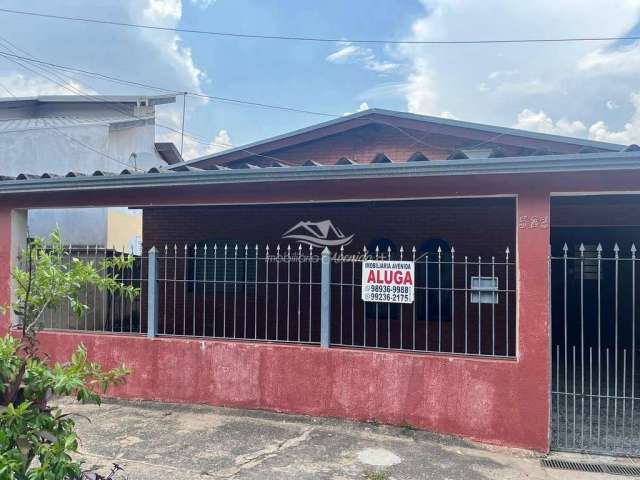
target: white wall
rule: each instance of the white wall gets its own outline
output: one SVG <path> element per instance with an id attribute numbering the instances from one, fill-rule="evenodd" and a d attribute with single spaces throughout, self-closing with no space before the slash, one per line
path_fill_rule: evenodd
<path id="1" fill-rule="evenodd" d="M 17 127 L 13 129 L 8 123 L 0 131 L 0 175 L 16 176 L 21 173 L 40 174 L 45 172 L 63 175 L 70 171 L 90 174 L 97 170 L 118 173 L 125 168 L 135 166 L 144 170 L 164 164 L 155 151 L 155 127 L 152 119 L 134 124 L 96 125 L 83 125 L 69 126 L 73 122 L 67 119 L 110 117 L 119 115 L 105 106 L 85 104 L 69 106 L 65 111 L 64 106 L 47 107 L 52 111 L 46 113 L 54 116 L 48 119 L 36 118 L 37 128 L 25 128 L 24 121 L 17 122 Z M 54 228 L 59 227 L 64 243 L 107 246 L 107 210 L 103 208 L 88 208 L 68 210 L 56 209 L 30 211 L 28 220 L 29 234 L 33 236 L 47 236 Z M 0 110 L 0 118 L 23 118 L 43 113 L 23 110 L 17 111 Z M 135 160 L 130 158 L 134 151 L 137 155 Z"/>

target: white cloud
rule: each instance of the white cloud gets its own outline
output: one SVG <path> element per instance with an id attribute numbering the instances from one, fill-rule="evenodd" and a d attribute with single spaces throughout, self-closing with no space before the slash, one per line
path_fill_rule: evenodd
<path id="1" fill-rule="evenodd" d="M 407 83 L 403 88 L 407 101 L 407 108 L 410 113 L 433 114 L 437 111 L 438 96 L 433 85 L 432 72 L 426 59 L 417 59 L 414 66 L 413 70 L 409 76 Z"/>
<path id="2" fill-rule="evenodd" d="M 454 120 L 458 120 L 458 118 L 450 112 L 448 111 L 442 111 L 439 116 L 442 118 L 450 119 Z"/>
<path id="3" fill-rule="evenodd" d="M 17 46 L 35 56 L 56 63 L 63 64 L 172 89 L 202 92 L 202 83 L 209 78 L 198 65 L 190 50 L 176 32 L 139 29 L 89 28 L 84 24 L 72 22 L 54 22 L 25 18 L 18 22 L 4 22 L 2 35 L 12 39 Z M 42 74 L 26 70 L 13 62 L 0 62 L 0 81 L 16 95 L 27 96 L 42 94 L 155 94 L 159 92 L 139 87 L 134 87 L 65 72 L 59 72 L 60 78 L 49 72 Z M 147 23 L 170 28 L 178 27 L 183 13 L 183 2 L 179 0 L 102 0 L 98 2 L 78 2 L 71 0 L 59 0 L 56 6 L 70 16 L 90 16 L 107 20 Z M 176 103 L 158 106 L 156 128 L 158 141 L 172 141 L 180 147 L 180 135 L 162 128 L 162 123 L 178 130 L 182 123 L 182 106 L 180 96 Z M 194 156 L 203 152 L 205 148 L 186 135 L 183 143 L 185 157 Z M 5 8 L 37 9 L 39 5 L 36 0 L 7 0 Z M 187 129 L 194 128 L 189 121 L 194 111 L 205 103 L 204 99 L 189 97 L 187 104 Z M 55 83 L 63 83 L 64 87 Z"/>
<path id="4" fill-rule="evenodd" d="M 357 112 L 361 112 L 369 109 L 370 108 L 367 102 L 365 101 L 358 106 Z M 343 116 L 347 116 L 353 114 L 353 112 L 349 111 L 343 113 Z"/>
<path id="5" fill-rule="evenodd" d="M 28 97 L 42 95 L 72 95 L 80 91 L 87 94 L 96 94 L 96 92 L 74 80 L 56 79 L 56 82 L 40 77 L 31 77 L 22 73 L 13 72 L 5 74 L 0 74 L 0 86 L 5 88 L 0 89 L 0 95 L 4 95 L 10 93 L 18 97 Z"/>
<path id="6" fill-rule="evenodd" d="M 216 135 L 213 139 L 211 145 L 207 147 L 206 153 L 211 154 L 219 152 L 227 149 L 233 147 L 231 138 L 226 129 L 221 129 Z"/>
<path id="7" fill-rule="evenodd" d="M 584 124 L 580 121 L 570 121 L 565 119 L 561 119 L 555 122 L 542 110 L 535 112 L 529 109 L 525 109 L 518 114 L 516 123 L 513 128 L 540 132 L 545 133 L 569 136 L 584 136 L 587 130 Z"/>
<path id="8" fill-rule="evenodd" d="M 594 140 L 628 145 L 634 143 L 640 143 L 640 91 L 630 95 L 630 102 L 633 108 L 633 112 L 630 119 L 626 122 L 620 130 L 613 129 L 603 120 L 595 121 L 588 129 L 582 121 L 570 121 L 564 118 L 554 122 L 554 120 L 542 110 L 536 112 L 526 108 L 518 114 L 517 121 L 514 127 L 522 129 L 569 136 L 587 136 Z"/>
<path id="9" fill-rule="evenodd" d="M 154 49 L 165 58 L 165 62 L 180 78 L 186 87 L 200 91 L 201 83 L 206 77 L 205 73 L 196 66 L 192 56 L 191 48 L 183 47 L 181 37 L 176 33 L 142 29 L 139 34 L 147 41 L 149 47 Z M 145 23 L 171 28 L 176 28 L 182 16 L 182 0 L 148 0 L 146 7 L 141 11 Z"/>
<path id="10" fill-rule="evenodd" d="M 638 88 L 637 75 L 640 71 L 640 45 L 622 47 L 611 43 L 572 42 L 560 44 L 458 45 L 401 45 L 395 48 L 395 61 L 409 65 L 409 71 L 403 85 L 389 92 L 389 96 L 403 96 L 410 111 L 432 114 L 444 111 L 453 111 L 462 118 L 482 122 L 509 125 L 518 113 L 531 104 L 552 116 L 582 119 L 583 125 L 591 124 L 602 118 L 593 97 L 618 98 L 620 93 L 628 94 Z M 627 34 L 640 21 L 640 0 L 627 0 L 615 2 L 608 0 L 538 0 L 534 2 L 505 2 L 501 0 L 421 0 L 425 11 L 412 24 L 404 39 L 414 41 L 527 38 L 540 37 L 619 36 Z M 552 128 L 580 132 L 580 125 L 554 122 Z M 621 79 L 620 72 L 636 72 L 635 80 L 633 74 Z M 571 22 L 558 22 L 557 18 L 570 18 Z M 620 80 L 612 83 L 612 77 Z"/>
<path id="11" fill-rule="evenodd" d="M 606 103 L 606 105 L 607 109 L 612 110 L 614 110 L 618 108 L 619 107 L 617 103 L 613 100 L 608 100 Z"/>
<path id="12" fill-rule="evenodd" d="M 326 60 L 331 63 L 346 63 L 350 59 L 356 57 L 360 54 L 361 47 L 354 45 L 347 45 L 326 57 Z"/>
<path id="13" fill-rule="evenodd" d="M 593 124 L 589 129 L 589 134 L 590 138 L 597 140 L 623 144 L 640 143 L 640 91 L 631 94 L 631 102 L 634 108 L 634 112 L 630 120 L 624 124 L 622 130 L 615 131 L 610 129 L 604 121 L 599 121 Z"/>
<path id="14" fill-rule="evenodd" d="M 578 61 L 578 69 L 584 72 L 602 75 L 607 75 L 636 74 L 640 73 L 640 43 L 635 44 L 619 49 L 598 49 L 588 53 Z"/>
<path id="15" fill-rule="evenodd" d="M 388 73 L 397 69 L 399 64 L 384 60 L 380 60 L 376 55 L 372 49 L 351 44 L 348 42 L 340 42 L 341 48 L 326 57 L 326 61 L 336 64 L 357 64 L 362 65 L 365 69 L 380 73 Z"/>

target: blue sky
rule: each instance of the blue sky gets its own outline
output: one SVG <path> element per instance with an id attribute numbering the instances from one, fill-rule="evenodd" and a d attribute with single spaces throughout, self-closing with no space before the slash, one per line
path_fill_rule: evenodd
<path id="1" fill-rule="evenodd" d="M 0 50 L 12 50 L 3 38 L 41 59 L 177 90 L 187 90 L 342 115 L 366 107 L 378 107 L 624 143 L 640 142 L 640 47 L 637 42 L 516 45 L 413 46 L 291 42 L 226 38 L 133 29 L 0 14 Z M 394 2 L 351 1 L 147 0 L 115 1 L 58 0 L 54 3 L 31 0 L 8 0 L 0 3 L 1 7 L 164 26 L 249 33 L 296 35 L 338 38 L 386 38 L 402 40 L 584 36 L 616 36 L 640 33 L 640 0 L 541 0 L 534 2 L 513 2 L 505 0 L 406 0 Z M 184 156 L 188 158 L 222 149 L 225 144 L 239 145 L 326 120 L 322 117 L 188 98 L 186 129 L 200 140 L 187 137 Z M 150 92 L 76 75 L 62 78 L 28 71 L 13 63 L 0 59 L 0 85 L 19 95 L 84 92 L 105 94 Z M 159 108 L 159 123 L 178 127 L 180 122 L 181 105 Z M 158 127 L 159 138 L 179 142 L 177 134 Z"/>

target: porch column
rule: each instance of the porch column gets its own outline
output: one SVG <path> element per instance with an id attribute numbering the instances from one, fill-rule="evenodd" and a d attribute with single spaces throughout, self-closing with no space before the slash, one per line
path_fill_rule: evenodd
<path id="1" fill-rule="evenodd" d="M 15 264 L 19 253 L 26 244 L 27 236 L 27 210 L 16 210 L 4 207 L 0 209 L 0 305 L 6 305 L 10 303 L 12 299 L 12 290 L 11 271 Z M 11 323 L 11 314 L 0 316 L 0 335 L 4 335 L 8 330 Z"/>
<path id="2" fill-rule="evenodd" d="M 527 426 L 533 441 L 539 445 L 542 450 L 549 450 L 550 370 L 551 366 L 550 351 L 549 270 L 548 261 L 550 238 L 550 195 L 548 191 L 533 190 L 520 193 L 518 198 L 517 219 L 518 291 L 519 298 L 518 309 L 518 359 L 522 373 L 521 383 L 514 387 L 526 392 L 527 401 L 521 406 L 529 415 L 531 424 Z"/>

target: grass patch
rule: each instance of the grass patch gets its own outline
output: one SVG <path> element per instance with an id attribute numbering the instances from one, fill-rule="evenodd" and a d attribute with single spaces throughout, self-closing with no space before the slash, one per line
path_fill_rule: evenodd
<path id="1" fill-rule="evenodd" d="M 368 480 L 388 480 L 389 477 L 387 473 L 382 471 L 376 471 L 372 472 L 367 472 L 364 477 Z"/>

